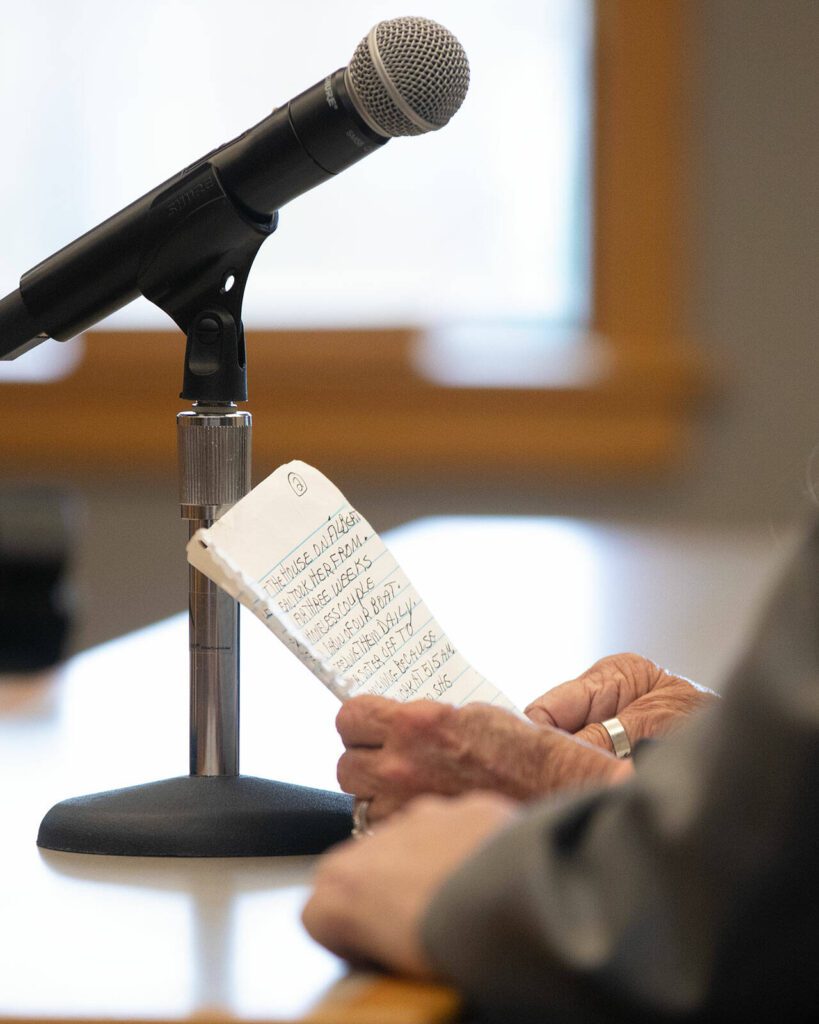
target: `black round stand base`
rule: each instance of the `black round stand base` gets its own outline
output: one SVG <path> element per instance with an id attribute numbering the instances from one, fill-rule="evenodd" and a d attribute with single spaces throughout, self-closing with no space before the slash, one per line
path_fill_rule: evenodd
<path id="1" fill-rule="evenodd" d="M 67 852 L 124 856 L 215 857 L 272 856 L 315 854 L 350 836 L 352 799 L 342 794 L 242 775 L 238 776 L 186 776 L 68 799 L 53 806 L 41 823 L 37 843 L 42 848 Z"/>

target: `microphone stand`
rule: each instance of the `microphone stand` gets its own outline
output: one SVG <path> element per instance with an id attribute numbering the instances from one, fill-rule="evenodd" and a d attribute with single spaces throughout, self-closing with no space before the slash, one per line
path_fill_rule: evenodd
<path id="1" fill-rule="evenodd" d="M 239 605 L 206 577 L 189 566 L 190 730 L 190 775 L 65 800 L 52 807 L 41 823 L 37 843 L 42 848 L 71 852 L 139 856 L 179 856 L 208 857 L 316 854 L 351 834 L 351 799 L 346 795 L 239 774 Z M 177 184 L 158 197 L 151 210 L 161 240 L 142 260 L 139 291 L 170 315 L 187 336 L 182 397 L 193 402 L 192 409 L 177 416 L 181 514 L 189 523 L 189 532 L 211 524 L 250 489 L 251 415 L 237 409 L 236 403 L 247 399 L 246 356 L 241 309 L 246 280 L 259 247 L 276 228 L 278 215 L 258 220 L 224 193 L 216 170 L 206 162 L 183 174 Z"/>

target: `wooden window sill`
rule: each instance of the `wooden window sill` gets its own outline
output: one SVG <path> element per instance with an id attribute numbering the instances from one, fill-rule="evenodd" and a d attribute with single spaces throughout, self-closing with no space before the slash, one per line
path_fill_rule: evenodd
<path id="1" fill-rule="evenodd" d="M 246 406 L 254 415 L 254 465 L 256 478 L 292 458 L 301 458 L 329 472 L 403 470 L 432 477 L 488 473 L 499 476 L 524 470 L 602 479 L 657 472 L 673 464 L 685 449 L 691 413 L 706 384 L 698 350 L 681 344 L 602 341 L 591 350 L 591 377 L 555 387 L 451 388 L 427 380 L 413 369 L 413 351 L 420 335 L 409 328 L 378 331 L 254 331 L 248 335 L 250 400 Z M 5 471 L 51 474 L 174 473 L 176 464 L 175 415 L 190 404 L 178 398 L 185 340 L 176 332 L 92 332 L 86 336 L 86 354 L 76 372 L 56 383 L 0 385 L 4 424 L 0 463 Z"/>

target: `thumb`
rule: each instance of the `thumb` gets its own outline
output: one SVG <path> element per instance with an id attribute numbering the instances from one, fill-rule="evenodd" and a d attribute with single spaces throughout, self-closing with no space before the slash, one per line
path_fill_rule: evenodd
<path id="1" fill-rule="evenodd" d="M 526 716 L 536 724 L 551 726 L 568 732 L 575 733 L 588 723 L 592 700 L 592 696 L 587 672 L 580 676 L 554 687 L 531 702 L 525 709 Z"/>
<path id="2" fill-rule="evenodd" d="M 575 733 L 591 722 L 600 722 L 616 715 L 635 700 L 652 689 L 665 674 L 654 663 L 639 655 L 627 653 L 602 658 L 576 678 L 553 688 L 531 702 L 524 712 L 535 724 L 548 725 Z"/>

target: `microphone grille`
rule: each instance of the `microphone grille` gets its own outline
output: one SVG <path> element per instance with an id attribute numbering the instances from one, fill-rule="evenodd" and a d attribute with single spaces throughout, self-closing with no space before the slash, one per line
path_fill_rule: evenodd
<path id="1" fill-rule="evenodd" d="M 348 88 L 358 111 L 374 131 L 388 137 L 418 135 L 444 126 L 461 106 L 469 85 L 469 64 L 462 46 L 453 34 L 434 21 L 419 17 L 402 17 L 378 23 L 356 48 L 345 75 Z"/>

